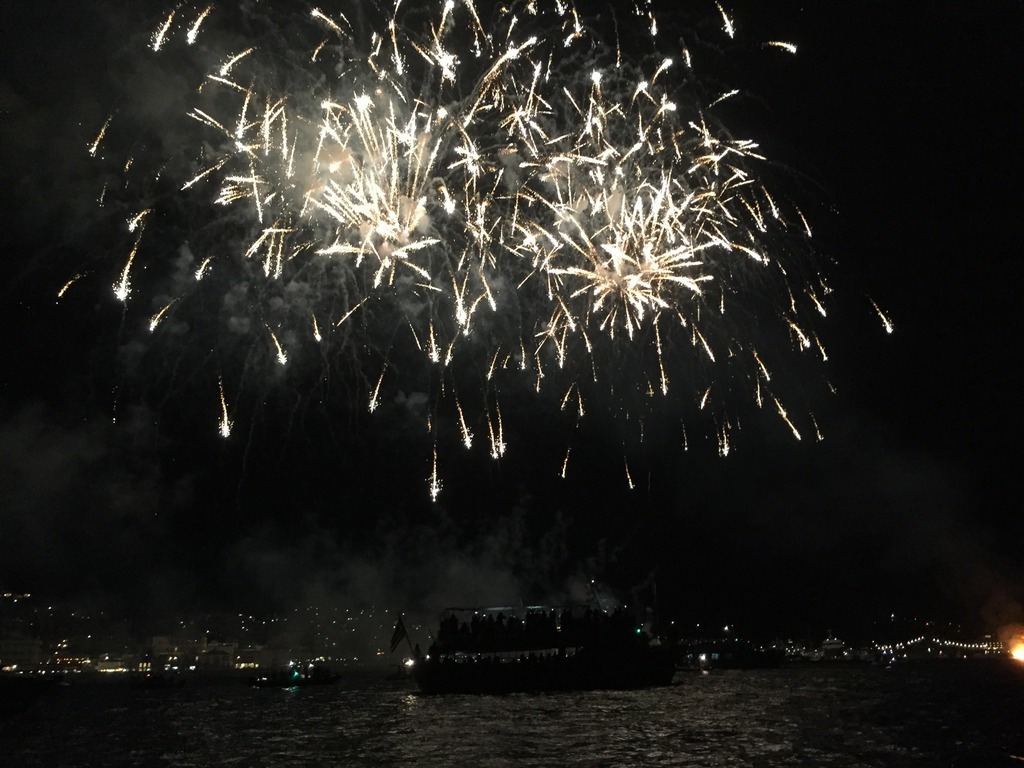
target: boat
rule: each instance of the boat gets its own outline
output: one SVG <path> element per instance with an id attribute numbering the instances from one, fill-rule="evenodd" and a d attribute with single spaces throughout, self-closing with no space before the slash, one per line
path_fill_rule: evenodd
<path id="1" fill-rule="evenodd" d="M 297 665 L 290 665 L 286 668 L 275 670 L 269 674 L 249 678 L 249 687 L 264 688 L 288 688 L 329 685 L 336 683 L 339 678 L 339 675 L 319 665 L 310 665 L 306 670 Z"/>
<path id="2" fill-rule="evenodd" d="M 776 668 L 781 667 L 785 660 L 785 652 L 780 648 L 760 646 L 749 641 L 734 638 L 728 639 L 682 641 L 676 648 L 676 663 L 678 669 L 705 672 L 711 670 L 742 670 Z"/>
<path id="3" fill-rule="evenodd" d="M 448 608 L 442 616 L 437 637 L 425 656 L 415 659 L 412 674 L 422 694 L 468 693 L 478 694 L 644 688 L 671 684 L 675 669 L 672 649 L 651 638 L 622 611 L 609 613 L 586 606 L 545 607 L 533 606 L 526 608 Z"/>

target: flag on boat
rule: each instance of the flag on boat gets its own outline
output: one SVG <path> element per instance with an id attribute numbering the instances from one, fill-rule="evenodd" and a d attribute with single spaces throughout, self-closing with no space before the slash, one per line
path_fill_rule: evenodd
<path id="1" fill-rule="evenodd" d="M 390 651 L 394 652 L 402 641 L 403 639 L 407 638 L 407 633 L 401 616 L 399 616 L 394 628 L 390 643 Z"/>

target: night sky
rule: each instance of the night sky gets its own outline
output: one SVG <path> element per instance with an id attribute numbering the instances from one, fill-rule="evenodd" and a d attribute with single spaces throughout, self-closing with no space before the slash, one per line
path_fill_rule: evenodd
<path id="1" fill-rule="evenodd" d="M 693 427 L 685 451 L 678 431 L 653 423 L 643 445 L 627 444 L 615 419 L 593 412 L 570 437 L 551 402 L 525 394 L 507 400 L 508 455 L 494 463 L 483 446 L 441 451 L 443 492 L 434 504 L 426 493 L 433 442 L 418 423 L 418 393 L 392 390 L 380 411 L 368 414 L 366 392 L 344 376 L 243 376 L 231 439 L 217 436 L 216 343 L 184 336 L 167 347 L 132 327 L 110 290 L 124 262 L 125 235 L 95 204 L 102 182 L 86 148 L 108 115 L 144 114 L 139 154 L 158 153 L 166 107 L 157 92 L 137 88 L 147 66 L 131 59 L 160 17 L 121 1 L 81 3 L 5 3 L 0 16 L 8 41 L 0 54 L 0 166 L 6 203 L 0 236 L 6 265 L 0 287 L 0 589 L 102 603 L 142 622 L 213 609 L 271 611 L 312 602 L 382 606 L 430 615 L 447 606 L 583 599 L 590 579 L 621 601 L 651 604 L 680 624 L 729 622 L 765 634 L 863 627 L 894 614 L 958 622 L 981 631 L 1024 620 L 1024 537 L 1020 387 L 1022 275 L 1019 244 L 1024 6 L 1014 0 L 722 3 L 737 23 L 737 40 L 725 42 L 714 2 L 662 3 L 660 47 L 677 56 L 676 38 L 716 40 L 723 53 L 708 74 L 743 92 L 727 114 L 738 135 L 755 138 L 814 227 L 815 258 L 827 265 L 835 297 L 822 330 L 830 361 L 807 375 L 805 396 L 826 439 L 796 441 L 776 416 L 746 417 L 730 456 L 719 458 L 712 437 Z M 763 49 L 765 39 L 794 42 L 796 57 Z M 55 292 L 78 272 L 86 276 L 58 303 Z M 571 473 L 558 477 L 568 438 L 573 444 Z M 896 331 L 887 335 L 871 302 L 891 318 Z M 627 459 L 636 488 L 629 490 L 622 469 Z"/>

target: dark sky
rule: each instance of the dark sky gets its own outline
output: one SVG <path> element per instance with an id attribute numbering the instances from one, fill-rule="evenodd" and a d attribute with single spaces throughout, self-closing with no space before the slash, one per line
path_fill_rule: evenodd
<path id="1" fill-rule="evenodd" d="M 186 82 L 149 87 L 150 63 L 137 53 L 157 18 L 128 2 L 3 4 L 0 21 L 12 43 L 0 53 L 0 165 L 6 202 L 2 242 L 7 267 L 0 289 L 4 360 L 0 370 L 0 588 L 108 601 L 127 613 L 147 616 L 222 607 L 273 611 L 296 601 L 371 603 L 428 612 L 453 604 L 579 599 L 592 578 L 623 599 L 653 602 L 679 622 L 732 622 L 770 633 L 862 625 L 897 612 L 987 627 L 1020 619 L 1024 590 L 1019 373 L 1021 355 L 1019 213 L 1022 4 L 1012 1 L 722 3 L 738 25 L 735 41 L 724 40 L 716 4 L 702 0 L 662 14 L 661 47 L 677 56 L 679 36 L 708 48 L 709 74 L 743 93 L 726 112 L 738 135 L 755 137 L 813 224 L 816 258 L 827 264 L 835 298 L 822 331 L 830 355 L 825 372 L 809 373 L 805 396 L 826 439 L 796 442 L 776 417 L 747 417 L 730 456 L 718 458 L 713 439 L 694 426 L 684 452 L 679 431 L 652 422 L 643 445 L 631 445 L 599 407 L 571 435 L 549 402 L 510 395 L 504 412 L 510 452 L 495 464 L 479 444 L 469 453 L 441 446 L 444 491 L 433 505 L 426 494 L 433 442 L 415 422 L 423 406 L 414 391 L 390 390 L 380 412 L 365 412 L 376 371 L 345 376 L 345 358 L 307 365 L 330 375 L 255 375 L 246 356 L 232 385 L 235 428 L 229 441 L 216 435 L 218 373 L 240 360 L 215 340 L 183 330 L 169 347 L 137 332 L 109 290 L 124 261 L 125 234 L 96 203 L 103 176 L 85 150 L 108 115 L 139 130 L 129 150 L 141 164 L 173 149 L 173 101 L 161 96 Z M 766 39 L 795 42 L 796 57 L 759 46 Z M 58 303 L 56 289 L 79 272 L 84 278 Z M 171 211 L 161 223 L 176 238 L 184 224 Z M 557 477 L 568 441 L 572 443 L 572 473 Z M 885 334 L 872 300 L 894 321 L 895 333 Z M 820 398 L 824 376 L 837 392 Z M 172 275 L 174 250 L 160 268 Z M 624 482 L 627 461 L 636 489 Z"/>

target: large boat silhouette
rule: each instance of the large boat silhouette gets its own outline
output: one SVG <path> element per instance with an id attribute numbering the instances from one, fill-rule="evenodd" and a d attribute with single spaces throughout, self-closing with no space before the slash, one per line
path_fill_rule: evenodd
<path id="1" fill-rule="evenodd" d="M 587 606 L 533 607 L 449 608 L 442 615 L 439 631 L 427 654 L 417 659 L 412 673 L 422 693 L 499 693 L 613 689 L 631 689 L 670 684 L 674 673 L 673 651 L 653 639 L 622 610 L 610 613 Z"/>

